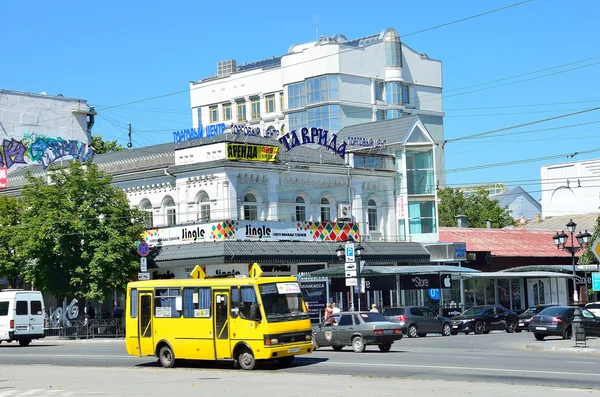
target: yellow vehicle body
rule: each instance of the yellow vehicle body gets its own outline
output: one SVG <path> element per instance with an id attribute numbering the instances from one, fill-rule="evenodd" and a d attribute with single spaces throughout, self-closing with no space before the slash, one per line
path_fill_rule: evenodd
<path id="1" fill-rule="evenodd" d="M 256 361 L 276 359 L 283 365 L 290 365 L 295 355 L 311 353 L 313 348 L 311 339 L 312 329 L 295 277 L 259 277 L 263 272 L 259 270 L 256 277 L 234 278 L 205 278 L 138 281 L 129 283 L 127 289 L 126 320 L 126 347 L 128 354 L 136 356 L 157 356 L 164 367 L 172 367 L 177 359 L 214 360 L 230 360 L 245 369 L 254 369 Z M 275 312 L 277 306 L 283 306 L 284 311 Z"/>

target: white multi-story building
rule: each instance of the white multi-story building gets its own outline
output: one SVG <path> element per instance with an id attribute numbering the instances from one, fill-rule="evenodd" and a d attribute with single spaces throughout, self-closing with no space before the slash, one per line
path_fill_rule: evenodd
<path id="1" fill-rule="evenodd" d="M 600 159 L 554 164 L 541 167 L 542 211 L 544 217 L 595 213 L 599 213 L 600 203 Z"/>
<path id="2" fill-rule="evenodd" d="M 0 168 L 7 168 L 9 174 L 26 165 L 39 164 L 45 169 L 51 162 L 62 159 L 79 158 L 83 160 L 91 159 L 93 152 L 88 146 L 91 140 L 91 128 L 94 122 L 95 111 L 87 106 L 86 100 L 67 98 L 61 95 L 55 96 L 20 92 L 0 89 L 0 133 L 2 140 L 0 147 Z"/>
<path id="3" fill-rule="evenodd" d="M 441 62 L 415 51 L 403 43 L 395 29 L 385 29 L 381 33 L 349 41 L 341 33 L 331 37 L 324 36 L 316 42 L 292 45 L 285 55 L 241 65 L 232 60 L 218 62 L 217 74 L 189 84 L 194 128 L 223 123 L 228 130 L 230 124 L 242 124 L 265 132 L 272 137 L 279 137 L 292 130 L 299 130 L 303 127 L 317 127 L 336 133 L 345 127 L 372 121 L 407 117 L 417 114 L 435 143 L 443 143 L 442 80 Z M 443 186 L 445 180 L 443 150 L 437 150 L 435 159 L 438 169 L 438 178 Z"/>

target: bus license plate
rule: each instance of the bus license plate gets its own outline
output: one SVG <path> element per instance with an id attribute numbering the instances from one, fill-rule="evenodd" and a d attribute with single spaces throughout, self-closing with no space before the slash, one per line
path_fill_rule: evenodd
<path id="1" fill-rule="evenodd" d="M 289 353 L 296 353 L 300 351 L 300 348 L 291 348 L 286 351 Z"/>

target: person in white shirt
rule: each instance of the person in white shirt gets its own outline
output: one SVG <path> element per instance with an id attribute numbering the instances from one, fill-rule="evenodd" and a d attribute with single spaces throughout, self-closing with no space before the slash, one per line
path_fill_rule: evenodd
<path id="1" fill-rule="evenodd" d="M 340 312 L 341 311 L 340 308 L 339 309 L 334 301 L 332 304 L 332 314 L 335 314 Z"/>
<path id="2" fill-rule="evenodd" d="M 378 312 L 378 308 L 377 310 L 376 304 L 372 304 L 370 311 L 371 312 L 379 313 Z"/>

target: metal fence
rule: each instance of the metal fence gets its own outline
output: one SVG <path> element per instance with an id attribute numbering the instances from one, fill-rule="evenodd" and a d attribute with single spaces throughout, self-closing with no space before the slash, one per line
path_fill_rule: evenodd
<path id="1" fill-rule="evenodd" d="M 106 338 L 125 338 L 125 324 L 123 319 L 109 319 L 89 320 L 71 320 L 68 326 L 47 327 L 45 330 L 46 337 L 57 336 L 61 339 L 83 339 Z"/>

